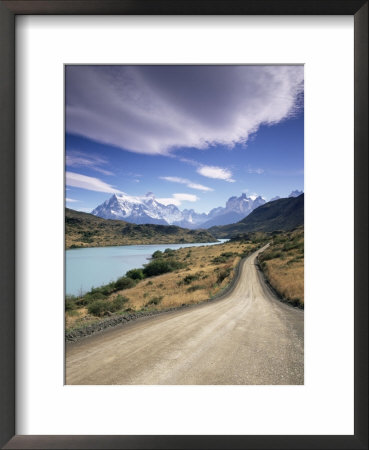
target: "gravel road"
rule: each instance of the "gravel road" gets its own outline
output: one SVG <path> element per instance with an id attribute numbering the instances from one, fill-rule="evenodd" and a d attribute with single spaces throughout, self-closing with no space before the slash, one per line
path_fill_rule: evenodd
<path id="1" fill-rule="evenodd" d="M 238 283 L 225 299 L 136 321 L 117 327 L 66 346 L 66 384 L 87 385 L 125 385 L 129 384 L 142 385 L 193 385 L 296 385 L 304 383 L 304 312 L 278 301 L 266 285 L 256 263 L 256 256 L 262 249 L 243 260 Z"/>

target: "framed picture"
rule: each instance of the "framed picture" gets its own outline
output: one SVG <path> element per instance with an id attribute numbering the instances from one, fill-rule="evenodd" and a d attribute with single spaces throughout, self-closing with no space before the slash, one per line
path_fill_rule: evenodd
<path id="1" fill-rule="evenodd" d="M 0 3 L 1 99 L 1 193 L 5 207 L 1 225 L 1 278 L 3 297 L 1 304 L 1 445 L 11 448 L 367 448 L 367 272 L 368 202 L 367 63 L 368 5 L 364 1 L 320 2 L 260 2 L 150 4 L 109 1 L 5 1 Z"/>

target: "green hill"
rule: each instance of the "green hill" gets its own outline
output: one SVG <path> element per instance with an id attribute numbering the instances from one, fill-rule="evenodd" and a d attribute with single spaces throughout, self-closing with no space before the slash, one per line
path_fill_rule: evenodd
<path id="1" fill-rule="evenodd" d="M 156 225 L 150 224 L 137 225 L 119 220 L 109 220 L 97 217 L 91 214 L 81 212 L 65 208 L 65 226 L 66 248 L 70 248 L 125 245 L 154 244 L 189 243 L 202 243 L 213 242 L 216 240 L 212 234 L 206 230 L 190 230 L 175 226 Z"/>
<path id="2" fill-rule="evenodd" d="M 283 231 L 288 231 L 304 224 L 304 194 L 299 195 L 301 196 L 280 199 L 267 203 L 257 208 L 246 217 L 237 223 L 228 225 L 209 228 L 209 231 L 218 238 L 230 238 L 243 233 L 260 231 L 264 232 Z"/>

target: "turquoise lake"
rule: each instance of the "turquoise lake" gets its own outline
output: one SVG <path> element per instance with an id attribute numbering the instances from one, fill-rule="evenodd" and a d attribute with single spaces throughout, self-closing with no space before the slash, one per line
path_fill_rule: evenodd
<path id="1" fill-rule="evenodd" d="M 221 239 L 217 242 L 211 243 L 174 244 L 146 245 L 138 245 L 73 249 L 66 251 L 66 294 L 75 295 L 89 291 L 93 287 L 97 287 L 115 280 L 119 277 L 124 275 L 129 269 L 142 267 L 156 250 L 164 250 L 168 248 L 175 249 L 198 246 L 219 244 L 227 241 L 227 239 Z"/>

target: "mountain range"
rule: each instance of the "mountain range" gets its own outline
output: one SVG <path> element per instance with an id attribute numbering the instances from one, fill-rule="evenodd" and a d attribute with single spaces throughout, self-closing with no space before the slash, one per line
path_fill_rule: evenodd
<path id="1" fill-rule="evenodd" d="M 207 230 L 202 229 L 192 230 L 173 225 L 143 224 L 135 224 L 120 220 L 103 219 L 94 215 L 66 209 L 65 216 L 66 248 L 72 248 L 98 246 L 163 243 L 210 242 L 220 238 L 230 238 L 246 236 L 250 232 L 270 232 L 291 230 L 304 225 L 304 193 L 298 196 L 279 199 L 262 204 L 241 220 L 236 223 L 211 227 Z"/>
<path id="2" fill-rule="evenodd" d="M 203 228 L 207 228 L 235 223 L 245 218 L 253 211 L 260 206 L 264 205 L 266 201 L 262 196 L 253 197 L 243 193 L 239 197 L 235 196 L 229 198 L 226 203 L 225 207 L 218 207 L 211 210 L 208 214 L 204 213 L 198 213 L 192 209 L 185 209 L 181 211 L 178 207 L 173 204 L 165 205 L 156 200 L 151 192 L 142 197 L 123 194 L 115 194 L 98 206 L 92 212 L 93 215 L 106 219 L 123 220 L 130 223 L 143 224 L 174 225 L 190 229 Z M 291 192 L 290 197 L 294 197 L 301 194 L 301 191 L 296 191 Z M 279 199 L 278 197 L 271 200 Z"/>
<path id="3" fill-rule="evenodd" d="M 261 206 L 256 209 L 246 217 L 237 223 L 221 226 L 213 227 L 208 230 L 217 238 L 230 238 L 250 232 L 255 232 L 260 231 L 265 232 L 282 231 L 288 231 L 304 225 L 304 193 L 296 197 L 292 196 L 271 201 Z"/>

